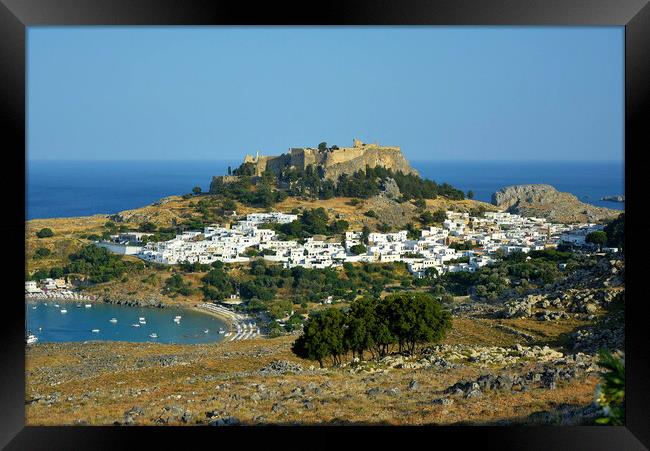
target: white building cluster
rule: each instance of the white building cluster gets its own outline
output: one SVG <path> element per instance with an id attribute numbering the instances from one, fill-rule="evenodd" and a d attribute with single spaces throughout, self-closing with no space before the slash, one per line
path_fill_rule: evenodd
<path id="1" fill-rule="evenodd" d="M 425 275 L 428 268 L 435 268 L 439 274 L 460 271 L 473 271 L 494 261 L 500 255 L 555 247 L 560 241 L 573 242 L 570 238 L 574 236 L 583 236 L 599 227 L 592 224 L 582 225 L 565 225 L 551 224 L 540 218 L 528 218 L 501 212 L 487 212 L 481 217 L 472 217 L 467 213 L 446 212 L 447 218 L 441 227 L 429 227 L 421 231 L 418 239 L 410 239 L 406 230 L 390 233 L 370 233 L 367 238 L 366 252 L 356 256 L 351 250 L 354 245 L 362 244 L 362 232 L 346 232 L 344 244 L 323 239 L 309 238 L 303 242 L 279 240 L 274 230 L 258 227 L 266 223 L 288 223 L 297 220 L 299 216 L 276 212 L 251 214 L 231 227 L 206 227 L 203 232 L 185 232 L 168 241 L 147 243 L 138 254 L 144 260 L 164 264 L 176 264 L 184 262 L 207 264 L 217 261 L 229 263 L 249 261 L 248 250 L 252 248 L 261 254 L 264 259 L 281 263 L 286 267 L 323 268 L 340 265 L 345 262 L 405 262 L 411 272 L 419 276 Z M 474 247 L 470 250 L 455 250 L 452 244 L 457 242 L 468 243 Z"/>

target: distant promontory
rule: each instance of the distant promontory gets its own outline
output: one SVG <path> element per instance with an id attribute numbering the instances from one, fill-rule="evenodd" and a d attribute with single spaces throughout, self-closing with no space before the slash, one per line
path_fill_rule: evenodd
<path id="1" fill-rule="evenodd" d="M 622 211 L 593 206 L 582 202 L 573 194 L 559 191 L 551 185 L 545 184 L 527 184 L 504 187 L 492 195 L 492 204 L 511 213 L 532 217 L 542 217 L 554 222 L 563 223 L 586 222 L 599 222 L 617 217 Z"/>
<path id="2" fill-rule="evenodd" d="M 602 201 L 621 202 L 625 202 L 625 196 L 623 195 L 612 195 L 608 196 L 605 196 L 601 198 Z"/>

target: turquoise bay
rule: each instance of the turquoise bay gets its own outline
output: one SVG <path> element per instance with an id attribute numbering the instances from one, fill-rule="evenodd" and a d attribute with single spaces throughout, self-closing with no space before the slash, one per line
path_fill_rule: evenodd
<path id="1" fill-rule="evenodd" d="M 211 343 L 222 341 L 225 335 L 219 333 L 220 329 L 227 331 L 226 323 L 213 316 L 187 309 L 134 307 L 128 306 L 94 303 L 87 309 L 84 303 L 48 301 L 26 302 L 26 329 L 38 337 L 38 342 L 75 342 L 96 340 L 107 341 L 152 342 L 171 344 L 188 344 Z M 182 316 L 178 325 L 174 321 L 174 316 Z M 139 318 L 145 318 L 146 324 L 140 324 Z M 158 338 L 152 338 L 149 334 L 156 334 Z M 100 332 L 91 332 L 96 328 Z M 60 311 L 66 309 L 66 314 Z M 136 323 L 140 327 L 133 327 Z M 113 318 L 118 321 L 111 322 Z"/>

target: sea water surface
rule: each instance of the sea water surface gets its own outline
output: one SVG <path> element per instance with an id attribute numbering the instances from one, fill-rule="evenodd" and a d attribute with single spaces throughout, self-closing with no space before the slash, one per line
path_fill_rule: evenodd
<path id="1" fill-rule="evenodd" d="M 226 174 L 228 166 L 237 167 L 241 161 L 229 160 L 195 161 L 46 161 L 27 161 L 27 219 L 78 216 L 97 214 L 113 214 L 120 211 L 145 206 L 165 196 L 186 194 L 196 185 L 207 191 L 212 176 Z M 477 200 L 490 201 L 492 193 L 505 186 L 532 183 L 546 183 L 555 186 L 558 190 L 572 193 L 584 202 L 615 209 L 624 209 L 624 203 L 601 201 L 600 197 L 624 194 L 624 181 L 623 162 L 461 162 L 411 161 L 412 165 L 425 177 L 440 183 L 446 182 L 466 192 L 472 190 Z"/>
<path id="2" fill-rule="evenodd" d="M 220 329 L 227 331 L 227 324 L 216 317 L 187 309 L 133 307 L 120 305 L 93 303 L 89 309 L 85 307 L 85 303 L 48 301 L 26 301 L 26 329 L 38 337 L 38 342 L 78 342 L 95 340 L 108 341 L 148 342 L 184 344 L 212 343 L 224 340 L 224 334 L 219 333 Z M 178 315 L 182 316 L 180 323 L 176 324 L 173 318 Z M 146 324 L 139 323 L 139 317 L 145 317 Z M 156 333 L 159 338 L 150 338 L 151 333 Z M 116 323 L 111 322 L 112 317 L 116 319 Z M 61 314 L 62 308 L 68 311 Z M 96 328 L 100 332 L 91 332 Z M 132 326 L 138 323 L 139 327 Z"/>
<path id="3" fill-rule="evenodd" d="M 417 161 L 411 163 L 422 175 L 439 183 L 446 182 L 465 192 L 472 190 L 476 199 L 490 203 L 492 193 L 506 186 L 524 184 L 548 184 L 554 186 L 557 190 L 573 194 L 583 202 L 602 207 L 623 210 L 625 203 L 599 200 L 603 197 L 614 195 L 624 195 L 624 162 L 499 162 L 495 161 L 473 162 L 449 162 Z"/>

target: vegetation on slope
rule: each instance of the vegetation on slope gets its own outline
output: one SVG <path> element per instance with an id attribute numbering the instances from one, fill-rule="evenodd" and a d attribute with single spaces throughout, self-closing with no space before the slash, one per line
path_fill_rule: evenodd
<path id="1" fill-rule="evenodd" d="M 417 344 L 438 342 L 444 338 L 445 334 L 451 327 L 451 314 L 443 309 L 433 296 L 423 293 L 407 293 L 403 292 L 390 295 L 383 300 L 366 297 L 355 302 L 345 311 L 334 308 L 329 308 L 311 315 L 304 327 L 304 332 L 295 342 L 292 349 L 300 357 L 318 361 L 322 368 L 324 358 L 330 357 L 334 365 L 341 364 L 341 357 L 351 351 L 353 359 L 356 355 L 363 360 L 364 351 L 370 351 L 374 359 L 386 356 L 397 345 L 398 352 L 407 351 L 413 354 Z"/>
<path id="2" fill-rule="evenodd" d="M 380 193 L 389 180 L 394 180 L 402 196 L 397 200 L 403 201 L 414 199 L 434 199 L 440 195 L 456 201 L 466 198 L 463 192 L 445 183 L 440 185 L 433 181 L 425 179 L 413 174 L 406 174 L 379 166 L 357 171 L 352 174 L 341 174 L 336 182 L 324 178 L 324 169 L 320 166 L 309 165 L 305 170 L 286 166 L 277 176 L 267 170 L 259 177 L 254 177 L 254 164 L 245 163 L 231 173 L 240 177 L 238 180 L 227 183 L 220 179 L 213 181 L 210 192 L 238 201 L 247 206 L 262 207 L 270 207 L 283 200 L 288 196 L 315 199 L 330 199 L 336 197 L 370 198 Z"/>

